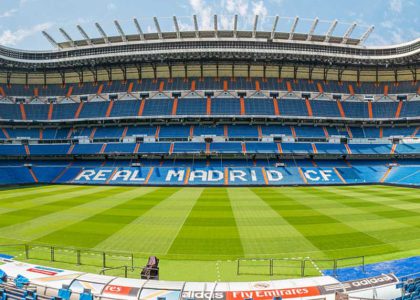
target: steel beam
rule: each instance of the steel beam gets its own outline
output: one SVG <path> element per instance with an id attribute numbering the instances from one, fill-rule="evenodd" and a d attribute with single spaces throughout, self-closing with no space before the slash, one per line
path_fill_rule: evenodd
<path id="1" fill-rule="evenodd" d="M 61 48 L 59 44 L 55 41 L 56 40 L 52 38 L 46 31 L 42 31 L 42 33 L 44 36 L 51 44 L 53 46 L 56 48 Z"/>
<path id="2" fill-rule="evenodd" d="M 135 17 L 133 20 L 138 33 L 140 38 L 140 40 L 144 41 L 145 37 L 144 39 L 144 34 L 140 25 L 137 19 Z"/>
<path id="3" fill-rule="evenodd" d="M 177 38 L 180 39 L 181 37 L 180 31 L 178 23 L 176 16 L 173 16 L 173 20 L 175 29 L 176 30 Z"/>
<path id="4" fill-rule="evenodd" d="M 74 41 L 70 36 L 63 28 L 59 28 L 59 30 L 61 33 L 65 38 L 71 45 L 73 48 L 75 45 Z"/>
<path id="5" fill-rule="evenodd" d="M 271 39 L 274 39 L 275 33 L 277 28 L 278 20 L 279 22 L 279 17 L 278 14 L 275 18 L 272 29 L 271 34 Z"/>
<path id="6" fill-rule="evenodd" d="M 319 22 L 319 18 L 317 16 L 314 21 L 308 34 L 307 41 L 311 41 L 313 35 Z"/>
<path id="7" fill-rule="evenodd" d="M 352 23 L 345 33 L 343 37 L 342 43 L 344 44 L 347 43 L 347 42 L 355 28 L 356 28 L 357 24 L 358 23 Z"/>
<path id="8" fill-rule="evenodd" d="M 218 35 L 218 18 L 216 14 L 214 16 L 214 28 L 215 36 L 217 39 Z"/>
<path id="9" fill-rule="evenodd" d="M 252 35 L 254 39 L 256 36 L 257 29 L 258 23 L 258 17 L 260 16 L 256 15 L 255 15 L 253 28 L 253 32 Z"/>
<path id="10" fill-rule="evenodd" d="M 325 36 L 325 38 L 324 42 L 329 42 L 330 39 L 338 23 L 338 20 L 334 20 L 331 24 Z"/>
<path id="11" fill-rule="evenodd" d="M 374 26 L 370 26 L 367 30 L 361 37 L 358 44 L 363 44 L 374 30 L 375 28 Z"/>
<path id="12" fill-rule="evenodd" d="M 105 32 L 102 28 L 99 23 L 95 23 L 95 25 L 97 29 L 101 35 L 105 43 L 109 43 L 109 41 L 108 37 Z"/>
<path id="13" fill-rule="evenodd" d="M 298 16 L 296 17 L 295 18 L 292 25 L 291 30 L 289 34 L 289 40 L 293 39 L 294 34 L 299 21 L 299 17 Z"/>
<path id="14" fill-rule="evenodd" d="M 115 23 L 116 28 L 119 33 L 121 37 L 123 42 L 127 42 L 127 39 L 125 34 L 122 28 L 117 20 L 114 20 L 114 25 Z"/>
<path id="15" fill-rule="evenodd" d="M 238 15 L 236 14 L 234 15 L 233 30 L 233 34 L 236 39 L 237 36 L 237 31 Z"/>
<path id="16" fill-rule="evenodd" d="M 161 38 L 162 40 L 162 34 L 159 22 L 158 21 L 157 17 L 153 17 L 154 23 L 160 40 Z"/>
<path id="17" fill-rule="evenodd" d="M 92 45 L 92 41 L 91 39 L 85 31 L 80 25 L 77 25 L 76 27 L 87 43 L 88 45 Z"/>
<path id="18" fill-rule="evenodd" d="M 197 17 L 196 15 L 193 15 L 194 26 L 196 38 L 199 38 L 199 29 Z"/>

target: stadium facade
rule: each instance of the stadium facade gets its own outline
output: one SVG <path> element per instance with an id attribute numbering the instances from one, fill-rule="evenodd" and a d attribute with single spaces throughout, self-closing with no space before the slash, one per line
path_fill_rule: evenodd
<path id="1" fill-rule="evenodd" d="M 317 18 L 308 34 L 294 32 L 299 19 L 295 18 L 291 32 L 276 32 L 277 17 L 271 31 L 257 31 L 258 16 L 251 31 L 237 31 L 237 16 L 233 30 L 219 30 L 215 15 L 214 30 L 199 30 L 194 16 L 195 30 L 181 32 L 174 16 L 175 32 L 162 32 L 155 17 L 156 33 L 143 33 L 138 21 L 134 21 L 139 34 L 126 35 L 116 20 L 115 24 L 120 36 L 108 36 L 97 23 L 101 38 L 90 38 L 79 25 L 83 40 L 74 40 L 62 29 L 67 42 L 57 43 L 49 34 L 43 33 L 57 49 L 53 51 L 25 51 L 0 47 L 0 185 L 45 183 L 49 184 L 188 185 L 283 185 L 383 183 L 418 186 L 420 177 L 420 39 L 398 45 L 368 48 L 362 44 L 372 30 L 368 29 L 361 38 L 351 38 L 354 23 L 342 37 L 332 35 L 337 22 L 333 22 L 326 35 L 316 35 Z M 15 284 L 5 283 L 0 295 L 15 298 L 35 299 L 24 280 L 28 278 L 40 294 L 68 299 L 71 293 L 80 294 L 80 299 L 92 299 L 93 295 L 108 299 L 270 299 L 293 298 L 340 299 L 342 292 L 358 297 L 396 298 L 401 292 L 413 299 L 418 295 L 418 282 L 401 284 L 397 291 L 394 284 L 404 279 L 389 273 L 361 281 L 357 278 L 341 282 L 332 277 L 253 283 L 203 283 L 136 281 L 25 264 L 5 259 L 0 284 L 7 274 L 15 279 Z"/>
<path id="2" fill-rule="evenodd" d="M 271 32 L 256 31 L 257 17 L 253 31 L 219 30 L 215 15 L 215 29 L 207 31 L 179 31 L 175 17 L 175 32 L 162 32 L 156 18 L 156 33 L 143 33 L 136 19 L 138 34 L 127 36 L 115 20 L 120 36 L 108 37 L 97 23 L 101 38 L 91 38 L 78 26 L 85 39 L 75 41 L 62 29 L 67 42 L 57 43 L 49 34 L 43 33 L 58 48 L 53 51 L 24 51 L 0 47 L 1 141 L 2 184 L 33 183 L 225 185 L 253 185 L 378 183 L 418 184 L 419 180 L 417 162 L 419 151 L 420 86 L 418 81 L 420 44 L 419 39 L 404 44 L 384 47 L 367 47 L 362 45 L 372 29 L 368 29 L 360 39 L 350 38 L 353 24 L 342 37 L 333 36 L 335 21 L 326 35 L 315 35 L 313 30 L 305 34 L 294 32 L 295 25 L 289 33 L 276 32 L 276 19 Z M 8 176 L 9 166 L 13 166 L 13 176 Z"/>

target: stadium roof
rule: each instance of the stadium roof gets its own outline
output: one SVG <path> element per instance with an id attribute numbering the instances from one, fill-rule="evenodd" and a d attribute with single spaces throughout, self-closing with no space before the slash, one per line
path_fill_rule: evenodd
<path id="1" fill-rule="evenodd" d="M 362 45 L 373 31 L 375 26 L 360 26 L 355 22 L 350 24 L 343 35 L 333 34 L 338 24 L 338 20 L 331 21 L 328 30 L 323 34 L 315 34 L 316 29 L 320 21 L 318 17 L 311 21 L 311 26 L 308 32 L 304 33 L 297 32 L 297 26 L 301 19 L 298 16 L 293 19 L 292 26 L 288 32 L 281 32 L 277 31 L 278 24 L 280 20 L 280 16 L 275 16 L 273 22 L 271 31 L 264 31 L 258 30 L 259 15 L 254 15 L 253 26 L 247 30 L 238 30 L 238 15 L 233 16 L 233 27 L 229 30 L 219 28 L 218 23 L 219 18 L 217 14 L 213 16 L 213 30 L 200 29 L 197 15 L 193 15 L 194 26 L 194 30 L 181 30 L 176 16 L 173 17 L 173 31 L 169 32 L 162 32 L 158 18 L 154 17 L 155 32 L 148 33 L 144 33 L 140 24 L 137 18 L 132 19 L 138 34 L 126 35 L 119 22 L 115 19 L 114 24 L 119 34 L 116 36 L 108 36 L 99 23 L 94 23 L 100 36 L 92 38 L 87 35 L 85 30 L 78 24 L 77 29 L 84 38 L 80 40 L 73 40 L 63 28 L 58 29 L 65 38 L 65 42 L 58 42 L 44 31 L 43 34 L 54 47 L 58 49 L 66 49 L 78 47 L 106 45 L 123 42 L 127 43 L 140 41 L 145 42 L 159 40 L 179 40 L 197 38 L 235 38 L 240 39 L 247 38 L 277 40 L 285 40 L 315 42 L 323 42 L 331 44 L 358 45 Z M 363 27 L 365 31 L 361 37 L 352 37 L 352 34 L 357 26 Z"/>
<path id="2" fill-rule="evenodd" d="M 127 34 L 117 20 L 113 22 L 119 35 L 108 36 L 99 23 L 94 23 L 100 37 L 90 37 L 80 25 L 76 26 L 83 39 L 75 40 L 63 28 L 58 29 L 66 41 L 58 42 L 49 34 L 43 31 L 44 36 L 57 48 L 52 51 L 24 51 L 0 46 L 0 71 L 9 73 L 16 72 L 32 73 L 37 72 L 63 72 L 113 68 L 163 65 L 212 64 L 239 64 L 295 66 L 361 70 L 409 70 L 415 74 L 420 64 L 420 38 L 404 44 L 378 47 L 367 47 L 362 44 L 373 30 L 373 26 L 364 28 L 364 33 L 358 38 L 353 37 L 357 23 L 348 24 L 347 30 L 341 36 L 333 34 L 339 21 L 331 21 L 326 34 L 319 34 L 316 29 L 320 21 L 317 17 L 311 21 L 311 26 L 306 33 L 298 32 L 296 28 L 301 19 L 297 17 L 293 18 L 289 32 L 277 32 L 277 26 L 281 18 L 275 17 L 270 30 L 259 31 L 259 15 L 254 16 L 251 29 L 239 30 L 237 24 L 237 16 L 233 17 L 233 27 L 229 30 L 219 27 L 218 15 L 214 15 L 213 28 L 200 29 L 198 25 L 197 16 L 193 16 L 193 27 L 181 31 L 177 17 L 173 17 L 173 31 L 162 31 L 158 18 L 153 18 L 155 31 L 145 33 L 137 19 L 133 19 L 137 34 Z"/>

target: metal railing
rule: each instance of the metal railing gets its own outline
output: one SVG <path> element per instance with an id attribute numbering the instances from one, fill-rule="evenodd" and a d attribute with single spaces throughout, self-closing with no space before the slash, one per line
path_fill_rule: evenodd
<path id="1" fill-rule="evenodd" d="M 107 268 L 118 267 L 122 265 L 128 265 L 134 268 L 134 255 L 131 253 L 98 251 L 87 249 L 66 247 L 54 246 L 39 244 L 14 244 L 12 245 L 0 245 L 0 253 L 6 253 L 12 255 L 17 259 L 22 260 L 37 260 L 44 261 L 65 263 L 77 265 L 95 266 L 98 267 Z"/>
<path id="2" fill-rule="evenodd" d="M 237 259 L 237 269 L 236 271 L 237 275 L 259 275 L 276 276 L 278 275 L 294 277 L 299 276 L 301 277 L 323 275 L 322 270 L 333 270 L 333 276 L 336 277 L 338 268 L 351 267 L 361 267 L 364 273 L 365 261 L 365 256 L 355 256 L 353 257 L 348 257 L 333 259 L 313 259 L 308 257 L 298 258 L 243 258 Z"/>

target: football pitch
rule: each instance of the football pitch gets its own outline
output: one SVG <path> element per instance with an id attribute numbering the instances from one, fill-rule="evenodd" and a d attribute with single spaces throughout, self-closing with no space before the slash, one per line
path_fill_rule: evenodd
<path id="1" fill-rule="evenodd" d="M 307 258 L 314 261 L 360 256 L 364 256 L 367 263 L 416 255 L 420 255 L 420 195 L 418 189 L 375 185 L 363 186 L 274 187 L 248 188 L 130 187 L 52 185 L 17 188 L 4 188 L 0 190 L 0 245 L 20 244 L 43 245 L 82 249 L 101 252 L 116 252 L 129 255 L 133 254 L 136 267 L 144 265 L 149 254 L 161 258 L 161 279 L 180 280 L 249 280 L 274 278 L 265 273 L 265 264 L 250 266 L 245 275 L 236 275 L 238 258 Z M 34 256 L 28 260 L 36 263 L 92 272 L 98 272 L 99 268 L 86 265 L 78 266 L 64 261 L 51 262 L 45 258 Z M 18 260 L 25 260 L 23 253 L 2 245 L 0 253 L 15 252 Z M 278 272 L 278 278 L 285 276 L 287 272 Z M 290 271 L 290 276 L 298 276 L 299 272 Z M 71 252 L 59 254 L 71 256 Z"/>

